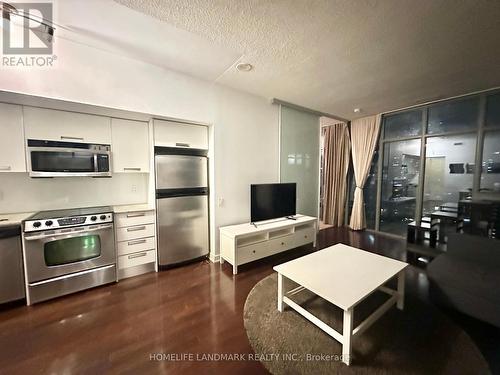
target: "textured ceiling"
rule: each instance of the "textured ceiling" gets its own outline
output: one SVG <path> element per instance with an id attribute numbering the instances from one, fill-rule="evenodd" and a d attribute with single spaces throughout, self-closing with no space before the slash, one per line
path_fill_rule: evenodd
<path id="1" fill-rule="evenodd" d="M 248 73 L 238 72 L 233 66 L 217 79 L 219 83 L 269 98 L 276 98 L 350 119 L 368 114 L 377 113 L 436 99 L 457 95 L 500 85 L 500 0 L 280 0 L 114 0 L 121 4 L 204 38 L 214 44 L 243 55 L 241 60 L 253 64 L 255 69 Z M 363 109 L 359 115 L 352 112 L 355 106 Z"/>
<path id="2" fill-rule="evenodd" d="M 241 56 L 238 52 L 216 44 L 205 38 L 144 14 L 140 13 L 109 0 L 53 0 L 55 12 L 56 38 L 62 38 L 120 55 L 128 57 L 211 81 L 215 80 Z"/>

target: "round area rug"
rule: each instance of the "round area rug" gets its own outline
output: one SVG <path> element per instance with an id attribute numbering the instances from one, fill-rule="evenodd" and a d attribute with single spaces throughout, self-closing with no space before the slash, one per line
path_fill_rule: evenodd
<path id="1" fill-rule="evenodd" d="M 256 356 L 272 374 L 475 374 L 490 374 L 488 365 L 469 336 L 434 307 L 407 295 L 405 299 L 405 310 L 401 311 L 393 307 L 358 337 L 353 337 L 353 355 L 351 365 L 347 366 L 340 360 L 341 344 L 287 306 L 281 314 L 277 309 L 277 275 L 273 274 L 260 281 L 249 293 L 244 308 L 244 323 L 250 343 Z M 307 291 L 303 291 L 293 296 L 293 300 L 299 303 L 305 308 L 338 331 L 342 333 L 342 310 Z M 354 328 L 389 297 L 382 293 L 375 293 L 354 308 Z"/>

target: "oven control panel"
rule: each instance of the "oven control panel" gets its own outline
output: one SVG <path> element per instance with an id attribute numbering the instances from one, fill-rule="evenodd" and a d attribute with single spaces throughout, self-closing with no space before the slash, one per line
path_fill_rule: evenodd
<path id="1" fill-rule="evenodd" d="M 63 226 L 80 225 L 85 223 L 87 218 L 85 217 L 71 217 L 67 218 L 59 219 L 57 221 L 59 225 L 59 226 Z"/>
<path id="2" fill-rule="evenodd" d="M 113 213 L 100 213 L 95 215 L 73 216 L 69 217 L 40 219 L 28 220 L 24 222 L 24 232 L 28 232 L 39 231 L 62 228 L 93 224 L 101 224 L 113 222 Z"/>

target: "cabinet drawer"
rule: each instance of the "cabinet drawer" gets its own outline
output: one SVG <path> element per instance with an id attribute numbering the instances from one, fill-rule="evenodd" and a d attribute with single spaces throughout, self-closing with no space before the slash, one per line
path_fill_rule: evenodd
<path id="1" fill-rule="evenodd" d="M 156 258 L 156 253 L 153 249 L 148 251 L 146 251 L 120 256 L 118 258 L 118 268 L 123 269 L 140 265 L 152 262 L 155 262 Z"/>
<path id="2" fill-rule="evenodd" d="M 285 236 L 270 240 L 269 241 L 269 250 L 267 255 L 270 255 L 278 253 L 292 248 L 295 247 L 294 235 L 288 235 L 290 236 Z"/>
<path id="3" fill-rule="evenodd" d="M 148 237 L 154 237 L 154 224 L 148 224 L 142 225 L 132 226 L 124 228 L 120 228 L 116 229 L 116 240 L 119 242 Z"/>
<path id="4" fill-rule="evenodd" d="M 237 264 L 243 264 L 255 260 L 259 259 L 268 255 L 268 242 L 262 242 L 254 244 L 236 248 L 236 254 Z"/>
<path id="5" fill-rule="evenodd" d="M 294 236 L 296 242 L 296 246 L 300 246 L 314 241 L 315 240 L 316 232 L 315 230 L 312 226 L 311 228 L 307 228 L 301 229 L 296 231 Z"/>
<path id="6" fill-rule="evenodd" d="M 117 252 L 119 256 L 134 253 L 143 251 L 152 250 L 155 248 L 155 244 L 154 237 L 147 237 L 149 238 L 134 239 L 127 241 L 117 242 Z"/>
<path id="7" fill-rule="evenodd" d="M 148 224 L 154 224 L 154 211 L 141 211 L 139 212 L 131 212 L 125 213 L 115 214 L 115 226 L 118 228 Z"/>

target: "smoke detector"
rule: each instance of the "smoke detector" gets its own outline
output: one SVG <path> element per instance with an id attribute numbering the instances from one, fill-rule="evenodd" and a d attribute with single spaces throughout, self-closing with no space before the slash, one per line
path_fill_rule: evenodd
<path id="1" fill-rule="evenodd" d="M 248 72 L 252 70 L 253 68 L 253 66 L 251 64 L 247 63 L 240 63 L 236 65 L 236 67 L 239 71 L 244 72 Z"/>

